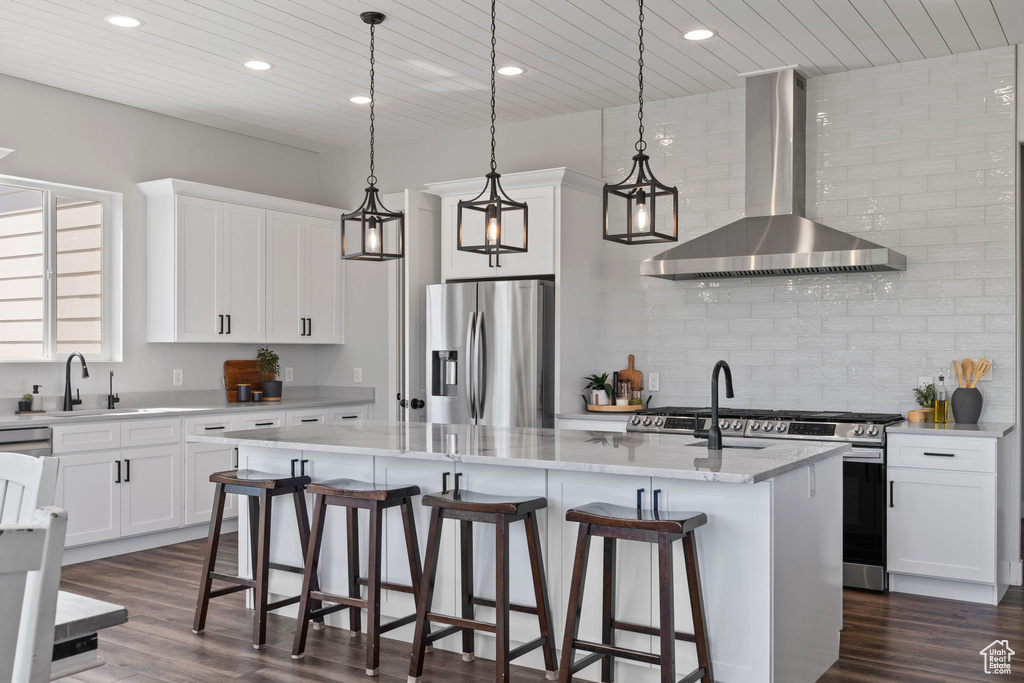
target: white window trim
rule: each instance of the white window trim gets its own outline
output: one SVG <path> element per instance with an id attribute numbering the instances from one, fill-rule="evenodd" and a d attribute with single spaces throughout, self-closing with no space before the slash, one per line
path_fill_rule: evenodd
<path id="1" fill-rule="evenodd" d="M 67 194 L 101 203 L 103 211 L 102 238 L 102 271 L 101 306 L 102 332 L 106 354 L 85 354 L 88 362 L 121 362 L 123 357 L 123 197 L 121 193 L 5 175 L 0 175 L 0 183 L 49 192 L 43 215 L 47 233 L 44 239 L 46 251 L 44 260 L 45 276 L 44 293 L 44 351 L 49 357 L 34 359 L 0 359 L 0 364 L 64 363 L 66 358 L 57 356 L 55 349 L 55 317 L 52 310 L 55 300 L 56 281 L 54 277 L 56 241 L 49 233 L 55 210 L 56 196 Z"/>

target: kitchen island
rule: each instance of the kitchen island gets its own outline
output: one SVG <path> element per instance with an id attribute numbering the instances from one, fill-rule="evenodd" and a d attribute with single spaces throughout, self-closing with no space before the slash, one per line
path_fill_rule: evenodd
<path id="1" fill-rule="evenodd" d="M 354 425 L 313 425 L 190 436 L 189 440 L 237 446 L 239 467 L 278 473 L 303 471 L 315 481 L 345 477 L 393 485 L 418 484 L 424 493 L 441 490 L 443 474 L 461 474 L 461 487 L 481 492 L 547 497 L 549 506 L 540 519 L 556 640 L 560 643 L 577 527 L 563 520 L 568 508 L 595 501 L 649 507 L 653 490 L 660 490 L 661 509 L 703 511 L 710 521 L 696 533 L 716 676 L 725 681 L 814 681 L 837 660 L 842 619 L 841 568 L 842 446 L 726 439 L 723 455 L 711 457 L 701 442 L 653 434 L 629 434 L 363 421 Z M 617 618 L 657 626 L 656 564 L 651 546 L 630 543 L 619 552 Z M 322 554 L 321 581 L 326 590 L 341 590 L 347 585 L 343 511 L 330 509 Z M 455 614 L 458 601 L 457 525 L 449 525 L 443 536 L 433 610 Z M 274 510 L 271 562 L 296 566 L 302 563 L 293 512 L 282 504 Z M 399 515 L 390 515 L 384 533 L 384 582 L 410 582 Z M 474 524 L 476 556 L 475 594 L 493 598 L 493 529 Z M 512 602 L 533 604 L 523 530 L 512 527 Z M 590 562 L 581 638 L 600 639 L 600 561 Z M 511 621 L 513 646 L 536 638 L 536 617 L 514 612 Z M 685 577 L 679 568 L 676 578 L 676 630 L 690 630 Z M 414 611 L 410 595 L 389 591 L 383 598 L 383 614 L 394 618 Z M 619 660 L 618 680 L 655 681 L 658 673 L 647 666 Z M 273 571 L 270 590 L 276 595 L 297 594 L 301 576 L 285 571 Z M 656 642 L 651 636 L 621 632 L 616 642 L 626 647 L 652 650 Z M 692 644 L 677 643 L 677 670 L 689 670 L 696 662 Z M 239 539 L 239 574 L 250 576 L 247 539 Z M 493 638 L 478 633 L 477 654 L 493 656 Z M 417 505 L 420 544 L 425 541 L 427 513 Z M 516 662 L 543 670 L 539 651 Z M 439 648 L 461 651 L 458 635 L 438 642 Z M 410 641 L 412 627 L 404 627 L 388 635 Z M 477 619 L 492 620 L 493 609 L 477 607 Z M 338 627 L 348 620 L 336 613 L 327 622 Z M 595 680 L 600 667 L 590 667 L 581 676 Z"/>

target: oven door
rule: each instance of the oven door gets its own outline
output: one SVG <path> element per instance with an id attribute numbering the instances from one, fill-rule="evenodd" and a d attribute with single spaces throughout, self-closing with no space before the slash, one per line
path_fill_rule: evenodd
<path id="1" fill-rule="evenodd" d="M 843 560 L 844 564 L 843 579 L 844 586 L 879 591 L 886 591 L 886 483 L 884 449 L 855 448 L 844 455 L 843 470 Z"/>

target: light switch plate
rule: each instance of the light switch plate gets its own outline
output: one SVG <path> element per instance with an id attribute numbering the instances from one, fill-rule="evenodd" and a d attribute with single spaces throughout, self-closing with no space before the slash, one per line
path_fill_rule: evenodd
<path id="1" fill-rule="evenodd" d="M 659 373 L 648 373 L 648 384 L 647 391 L 652 392 L 660 391 L 660 377 Z"/>
<path id="2" fill-rule="evenodd" d="M 284 382 L 290 382 L 294 381 L 294 373 L 292 367 L 286 367 L 284 374 Z"/>
<path id="3" fill-rule="evenodd" d="M 183 369 L 173 369 L 173 386 L 183 386 Z"/>
<path id="4" fill-rule="evenodd" d="M 356 383 L 362 383 L 363 380 L 362 375 L 362 369 L 357 367 L 358 368 L 354 368 L 353 375 L 353 381 Z"/>

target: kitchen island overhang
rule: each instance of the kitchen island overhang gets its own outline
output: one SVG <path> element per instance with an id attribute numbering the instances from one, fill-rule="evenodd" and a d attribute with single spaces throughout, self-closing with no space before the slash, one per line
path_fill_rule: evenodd
<path id="1" fill-rule="evenodd" d="M 462 474 L 461 487 L 482 492 L 547 497 L 549 504 L 540 519 L 556 639 L 560 645 L 577 525 L 563 521 L 567 509 L 593 501 L 650 507 L 652 490 L 660 490 L 660 508 L 706 512 L 709 522 L 697 536 L 716 676 L 729 681 L 816 681 L 837 659 L 842 619 L 842 445 L 801 443 L 726 443 L 721 457 L 711 457 L 700 444 L 656 435 L 361 421 L 355 424 L 302 426 L 191 436 L 189 440 L 237 446 L 240 467 L 285 474 L 297 467 L 316 480 L 344 477 L 392 485 L 418 484 L 424 494 L 441 490 L 443 474 Z M 629 544 L 619 551 L 617 618 L 657 626 L 656 565 L 649 547 Z M 347 586 L 344 515 L 330 511 L 320 579 L 327 588 Z M 456 539 L 459 529 L 446 529 L 434 604 L 437 611 L 453 613 L 460 601 Z M 272 559 L 275 563 L 302 566 L 293 512 L 281 505 L 275 512 Z M 384 581 L 410 582 L 399 519 L 395 514 L 386 523 Z M 581 637 L 600 639 L 600 542 L 594 543 Z M 493 529 L 474 530 L 474 546 L 478 552 L 474 594 L 493 597 Z M 521 531 L 513 540 L 513 600 L 532 605 L 530 581 L 516 580 L 529 573 Z M 689 630 L 689 607 L 680 557 L 675 593 L 677 630 Z M 511 639 L 518 644 L 536 638 L 536 617 L 514 613 Z M 390 590 L 381 607 L 385 617 L 403 616 L 412 610 L 411 596 Z M 298 593 L 300 575 L 276 570 L 271 577 L 271 592 L 284 596 Z M 620 680 L 657 681 L 657 670 L 619 661 Z M 657 641 L 643 634 L 619 633 L 616 641 L 626 647 L 653 649 Z M 695 661 L 693 644 L 677 643 L 677 669 L 682 670 Z M 250 576 L 247 539 L 239 538 L 239 572 Z M 493 656 L 493 636 L 477 635 L 478 655 Z M 441 649 L 462 650 L 457 636 L 436 643 Z M 416 505 L 422 550 L 427 515 Z M 517 662 L 543 670 L 538 652 Z M 387 635 L 410 641 L 411 627 L 403 627 Z M 477 619 L 492 619 L 494 610 L 477 606 Z M 349 622 L 337 613 L 327 618 L 335 627 Z M 408 663 L 404 661 L 389 663 L 397 676 Z M 247 509 L 243 505 L 239 528 L 246 528 Z"/>

